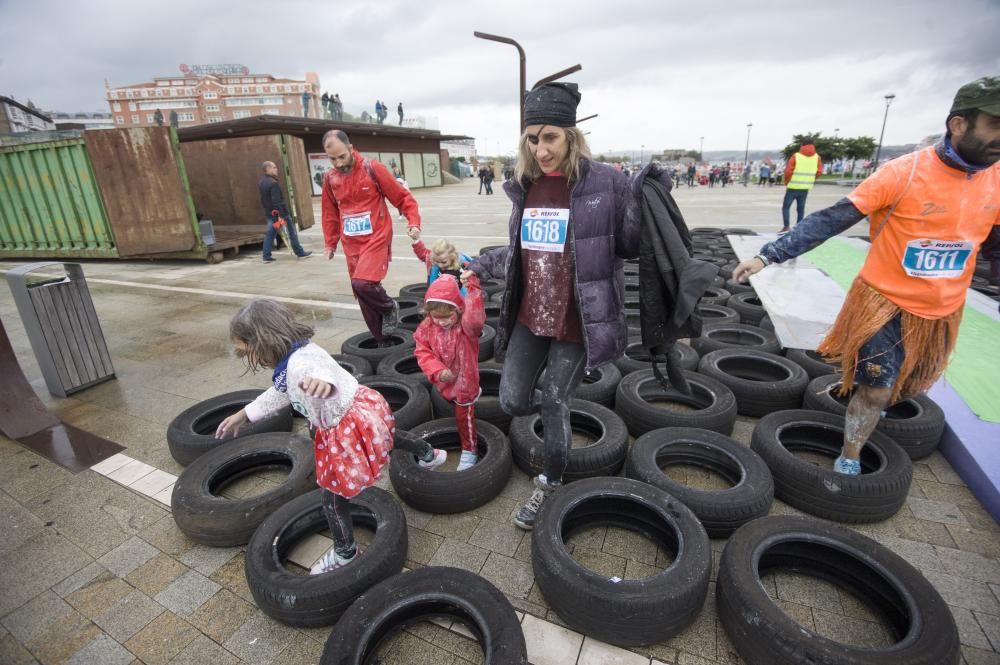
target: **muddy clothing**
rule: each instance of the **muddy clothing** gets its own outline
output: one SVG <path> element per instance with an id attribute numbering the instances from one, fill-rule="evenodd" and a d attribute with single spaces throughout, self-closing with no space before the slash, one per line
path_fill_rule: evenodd
<path id="1" fill-rule="evenodd" d="M 522 226 L 521 264 L 524 268 L 522 274 L 522 296 L 517 321 L 528 328 L 534 335 L 553 338 L 560 341 L 582 344 L 583 339 L 574 281 L 574 260 L 566 239 L 572 231 L 568 226 L 568 214 L 570 203 L 570 190 L 563 174 L 551 174 L 534 183 L 527 193 Z M 562 229 L 562 236 L 552 243 L 548 237 L 543 237 L 541 242 L 532 242 L 532 232 L 539 231 L 536 235 L 547 236 L 551 230 L 559 233 L 559 210 L 564 210 L 567 223 Z"/>
<path id="2" fill-rule="evenodd" d="M 565 244 L 574 259 L 573 274 L 586 350 L 585 361 L 587 368 L 595 368 L 620 356 L 624 351 L 628 335 L 625 321 L 623 259 L 636 257 L 638 253 L 641 218 L 641 191 L 639 187 L 630 188 L 628 179 L 612 167 L 599 163 L 581 160 L 579 180 L 570 188 L 569 212 Z M 522 228 L 527 192 L 523 185 L 509 180 L 503 187 L 514 204 L 509 223 L 510 246 L 494 250 L 479 257 L 470 267 L 480 276 L 506 279 L 508 289 L 503 298 L 497 333 L 498 348 L 506 349 L 521 306 L 524 263 L 521 258 Z"/>
<path id="3" fill-rule="evenodd" d="M 344 174 L 332 167 L 324 177 L 322 199 L 322 223 L 326 250 L 334 250 L 342 243 L 350 277 L 379 283 L 386 275 L 391 258 L 392 220 L 386 201 L 391 202 L 407 220 L 408 227 L 420 228 L 421 222 L 417 203 L 408 190 L 398 183 L 380 162 L 368 160 L 352 149 L 354 164 L 349 173 Z"/>

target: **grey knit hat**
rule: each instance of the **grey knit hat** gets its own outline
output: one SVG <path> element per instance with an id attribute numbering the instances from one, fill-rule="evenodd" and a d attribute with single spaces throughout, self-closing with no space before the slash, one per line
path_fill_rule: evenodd
<path id="1" fill-rule="evenodd" d="M 552 125 L 560 127 L 572 127 L 576 125 L 576 110 L 581 98 L 577 83 L 545 83 L 526 93 L 524 108 L 524 126 L 535 125 Z"/>

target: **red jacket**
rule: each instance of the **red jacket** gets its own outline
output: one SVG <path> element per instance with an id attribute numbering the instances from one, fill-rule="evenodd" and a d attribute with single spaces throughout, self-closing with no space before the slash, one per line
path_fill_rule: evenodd
<path id="1" fill-rule="evenodd" d="M 785 167 L 783 181 L 786 186 L 789 182 L 795 167 L 795 154 L 787 162 Z M 805 156 L 810 157 L 817 154 L 813 144 L 804 144 L 799 151 Z M 816 177 L 822 176 L 823 168 L 821 158 L 817 155 L 817 168 Z"/>
<path id="2" fill-rule="evenodd" d="M 467 295 L 464 301 L 459 293 L 458 282 L 451 275 L 442 275 L 430 285 L 425 296 L 425 305 L 428 300 L 440 300 L 454 304 L 461 313 L 461 320 L 446 331 L 428 317 L 420 323 L 413 337 L 416 343 L 415 355 L 421 370 L 444 397 L 450 401 L 466 404 L 472 403 L 479 395 L 480 387 L 478 367 L 479 340 L 485 321 L 485 313 L 479 281 L 474 275 L 466 284 Z M 441 382 L 439 376 L 444 369 L 449 369 L 455 376 L 455 380 L 449 383 Z"/>
<path id="3" fill-rule="evenodd" d="M 336 250 L 338 243 L 342 242 L 350 277 L 379 282 L 386 276 L 391 255 L 392 229 L 392 217 L 385 202 L 386 198 L 406 217 L 408 226 L 420 228 L 421 224 L 417 203 L 408 190 L 399 184 L 380 162 L 367 160 L 352 148 L 354 166 L 349 173 L 343 174 L 333 167 L 324 176 L 322 191 L 322 224 L 326 250 Z M 343 222 L 346 216 L 370 215 L 370 232 L 358 235 L 344 234 Z M 377 185 L 369 175 L 369 167 L 377 180 Z"/>

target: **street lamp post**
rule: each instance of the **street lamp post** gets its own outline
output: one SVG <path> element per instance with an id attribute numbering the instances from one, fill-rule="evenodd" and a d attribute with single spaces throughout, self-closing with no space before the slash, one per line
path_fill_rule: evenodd
<path id="1" fill-rule="evenodd" d="M 699 161 L 704 161 L 703 154 L 703 150 L 704 136 L 701 136 L 700 138 L 699 157 Z"/>
<path id="2" fill-rule="evenodd" d="M 642 166 L 644 155 L 644 144 L 641 144 L 641 148 L 639 164 L 640 168 Z"/>
<path id="3" fill-rule="evenodd" d="M 520 60 L 519 71 L 520 76 L 519 83 L 520 132 L 523 133 L 524 129 L 524 105 L 526 81 L 526 56 L 522 47 L 514 40 L 510 38 L 475 31 L 474 36 L 482 39 L 504 43 L 514 46 L 518 50 Z"/>
<path id="4" fill-rule="evenodd" d="M 747 124 L 747 136 L 745 152 L 744 165 L 744 173 L 743 184 L 745 188 L 748 184 L 749 176 L 747 169 L 749 162 L 748 157 L 750 136 L 752 125 L 752 121 Z"/>
<path id="5" fill-rule="evenodd" d="M 886 106 L 884 115 L 882 128 L 874 163 L 872 169 L 873 171 L 876 170 L 879 162 L 881 149 L 883 141 L 889 107 L 895 97 L 895 95 L 891 93 L 884 96 Z"/>

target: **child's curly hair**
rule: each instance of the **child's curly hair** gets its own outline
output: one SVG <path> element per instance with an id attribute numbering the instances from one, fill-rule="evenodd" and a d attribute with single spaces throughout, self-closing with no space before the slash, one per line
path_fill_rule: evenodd
<path id="1" fill-rule="evenodd" d="M 444 239 L 439 239 L 432 247 L 432 255 L 434 259 L 441 258 L 449 258 L 449 264 L 446 269 L 455 270 L 461 268 L 461 264 L 459 254 L 457 248 L 450 242 Z"/>
<path id="2" fill-rule="evenodd" d="M 289 353 L 294 343 L 308 341 L 314 334 L 314 328 L 296 321 L 291 311 L 283 305 L 271 299 L 255 299 L 243 305 L 230 322 L 230 338 L 244 343 L 250 351 L 243 358 L 249 373 L 255 373 L 263 367 L 274 367 L 282 357 Z"/>

